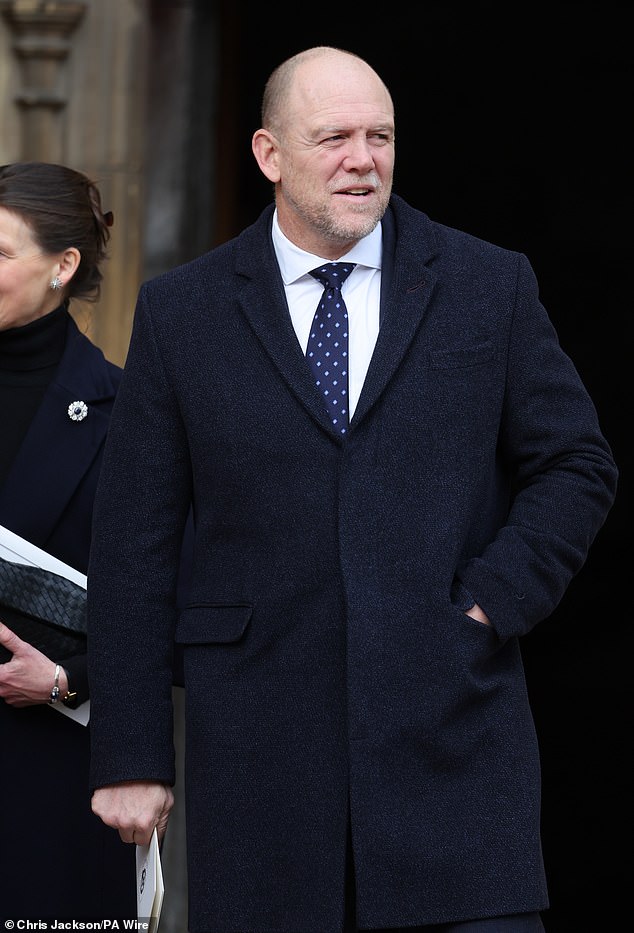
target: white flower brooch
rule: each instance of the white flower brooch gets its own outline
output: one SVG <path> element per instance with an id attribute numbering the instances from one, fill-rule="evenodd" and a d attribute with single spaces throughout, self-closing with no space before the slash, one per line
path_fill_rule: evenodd
<path id="1" fill-rule="evenodd" d="M 68 408 L 67 412 L 70 419 L 77 422 L 84 420 L 87 417 L 88 411 L 87 405 L 82 400 L 78 400 L 71 403 Z"/>

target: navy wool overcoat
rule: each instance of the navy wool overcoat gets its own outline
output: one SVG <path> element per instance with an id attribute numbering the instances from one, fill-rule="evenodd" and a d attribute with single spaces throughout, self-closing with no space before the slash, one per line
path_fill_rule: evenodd
<path id="1" fill-rule="evenodd" d="M 0 733 L 4 755 L 0 772 L 0 797 L 3 801 L 0 840 L 0 919 L 51 918 L 90 917 L 130 918 L 136 915 L 134 852 L 122 843 L 116 831 L 105 826 L 91 811 L 88 781 L 90 754 L 89 730 L 44 704 L 18 709 L 0 701 Z M 64 352 L 53 380 L 48 386 L 0 492 L 0 524 L 83 573 L 87 573 L 94 499 L 112 405 L 122 372 L 78 328 L 69 313 Z M 73 685 L 86 685 L 86 657 L 82 655 L 63 661 L 72 672 Z M 75 422 L 68 415 L 69 405 L 80 400 L 87 405 L 87 416 Z M 16 394 L 20 391 L 20 371 L 11 374 Z M 52 869 L 52 851 L 61 870 Z"/>
<path id="2" fill-rule="evenodd" d="M 174 780 L 171 703 L 172 641 L 183 650 L 186 699 L 186 787 L 190 929 L 194 932 L 338 933 L 342 922 L 348 825 L 354 853 L 359 927 L 392 927 L 537 910 L 548 904 L 540 844 L 540 785 L 538 751 L 517 639 L 552 612 L 583 560 L 613 501 L 617 471 L 591 401 L 539 301 L 536 279 L 526 258 L 434 222 L 394 195 L 385 219 L 381 329 L 363 390 L 345 441 L 335 435 L 293 330 L 270 236 L 272 205 L 240 236 L 194 261 L 141 286 L 130 351 L 112 419 L 98 495 L 89 576 L 89 666 L 92 702 L 92 787 L 130 779 Z M 190 598 L 181 613 L 174 608 L 178 547 L 191 501 L 196 529 Z M 472 620 L 464 612 L 476 599 L 493 626 Z"/>

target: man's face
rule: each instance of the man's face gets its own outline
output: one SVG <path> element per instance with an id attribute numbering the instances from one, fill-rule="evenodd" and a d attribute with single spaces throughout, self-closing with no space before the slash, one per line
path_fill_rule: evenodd
<path id="1" fill-rule="evenodd" d="M 392 102 L 383 84 L 367 65 L 348 58 L 309 61 L 298 68 L 278 144 L 276 201 L 281 229 L 298 246 L 325 258 L 338 258 L 360 239 L 371 232 L 384 214 L 391 192 L 394 162 L 394 122 Z"/>

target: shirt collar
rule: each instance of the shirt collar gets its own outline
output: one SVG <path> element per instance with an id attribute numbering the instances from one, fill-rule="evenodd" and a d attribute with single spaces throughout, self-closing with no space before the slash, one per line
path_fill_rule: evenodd
<path id="1" fill-rule="evenodd" d="M 273 219 L 272 236 L 275 251 L 284 285 L 289 285 L 307 274 L 316 267 L 329 261 L 323 258 L 300 249 L 287 238 L 280 229 L 277 217 L 277 210 L 275 210 Z M 381 269 L 382 245 L 382 231 L 381 224 L 377 224 L 373 231 L 361 240 L 347 253 L 337 261 L 347 261 L 370 268 Z"/>

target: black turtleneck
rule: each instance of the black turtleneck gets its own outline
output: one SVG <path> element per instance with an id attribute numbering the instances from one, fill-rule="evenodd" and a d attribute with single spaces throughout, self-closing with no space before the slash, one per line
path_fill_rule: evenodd
<path id="1" fill-rule="evenodd" d="M 64 305 L 54 311 L 26 325 L 0 331 L 0 409 L 2 426 L 0 448 L 0 487 L 4 482 L 29 426 L 55 373 L 64 351 L 69 313 Z"/>

